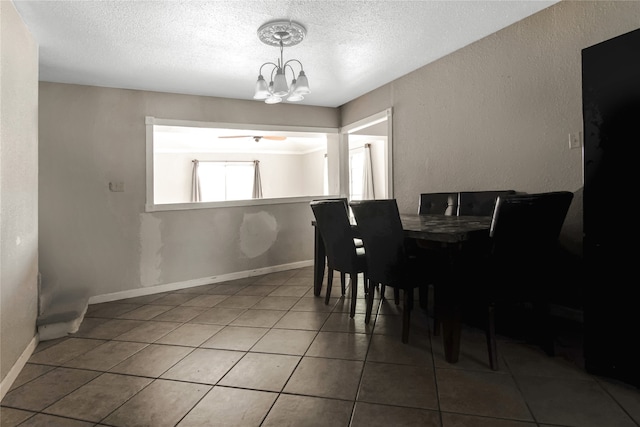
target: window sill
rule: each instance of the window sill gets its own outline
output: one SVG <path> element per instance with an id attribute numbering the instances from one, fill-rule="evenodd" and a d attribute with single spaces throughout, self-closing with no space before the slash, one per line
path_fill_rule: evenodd
<path id="1" fill-rule="evenodd" d="M 177 211 L 183 210 L 207 209 L 252 206 L 301 203 L 308 202 L 319 199 L 337 197 L 339 196 L 326 196 L 307 196 L 297 197 L 275 198 L 270 198 L 243 200 L 235 200 L 216 202 L 183 203 L 167 204 L 145 205 L 145 212 Z"/>

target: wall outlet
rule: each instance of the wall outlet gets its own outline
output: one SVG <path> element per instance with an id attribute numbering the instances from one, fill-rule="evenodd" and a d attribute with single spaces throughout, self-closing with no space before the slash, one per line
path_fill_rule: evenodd
<path id="1" fill-rule="evenodd" d="M 582 147 L 582 132 L 579 132 L 575 133 L 570 133 L 569 136 L 569 145 L 570 149 L 578 148 Z"/>
<path id="2" fill-rule="evenodd" d="M 115 181 L 113 182 L 109 182 L 109 190 L 112 192 L 124 192 L 124 182 L 119 181 Z"/>

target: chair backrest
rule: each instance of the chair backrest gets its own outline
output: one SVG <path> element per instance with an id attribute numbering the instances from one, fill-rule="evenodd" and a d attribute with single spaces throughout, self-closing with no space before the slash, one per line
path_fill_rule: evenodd
<path id="1" fill-rule="evenodd" d="M 451 215 L 456 215 L 458 206 L 458 193 L 452 193 L 441 192 L 437 193 L 421 193 L 419 200 L 418 214 L 428 214 Z"/>
<path id="2" fill-rule="evenodd" d="M 497 198 L 501 196 L 516 194 L 516 190 L 489 190 L 487 191 L 472 191 L 460 192 L 458 198 L 458 208 L 457 215 L 462 216 L 491 216 L 493 213 Z"/>
<path id="3" fill-rule="evenodd" d="M 392 286 L 396 286 L 401 284 L 406 258 L 404 246 L 404 232 L 397 204 L 395 199 L 379 199 L 372 200 L 353 201 L 349 204 L 352 210 L 364 245 L 368 278 L 376 283 Z"/>
<path id="4" fill-rule="evenodd" d="M 490 232 L 492 244 L 492 256 L 509 260 L 515 264 L 527 263 L 531 265 L 538 260 L 555 254 L 560 233 L 568 210 L 573 198 L 573 193 L 568 191 L 559 191 L 535 194 L 518 194 L 499 196 L 494 210 Z"/>
<path id="5" fill-rule="evenodd" d="M 319 200 L 310 202 L 310 206 L 316 219 L 316 225 L 324 242 L 326 253 L 328 267 L 334 270 L 346 272 L 351 272 L 357 269 L 358 264 L 356 248 L 354 241 L 354 233 L 348 215 L 345 202 L 340 199 L 333 199 L 329 200 Z"/>

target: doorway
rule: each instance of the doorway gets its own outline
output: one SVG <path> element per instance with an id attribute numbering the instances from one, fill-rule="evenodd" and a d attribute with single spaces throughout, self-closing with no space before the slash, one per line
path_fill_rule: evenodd
<path id="1" fill-rule="evenodd" d="M 388 109 L 343 127 L 340 129 L 341 159 L 341 184 L 340 193 L 350 200 L 393 198 L 392 167 L 392 109 Z"/>

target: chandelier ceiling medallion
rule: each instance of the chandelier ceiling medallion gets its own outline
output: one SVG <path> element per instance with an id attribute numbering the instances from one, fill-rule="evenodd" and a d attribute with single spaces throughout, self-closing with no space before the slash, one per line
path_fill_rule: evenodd
<path id="1" fill-rule="evenodd" d="M 296 102 L 304 99 L 303 95 L 310 93 L 308 81 L 303 69 L 302 63 L 296 59 L 290 59 L 285 62 L 283 58 L 283 51 L 284 47 L 294 46 L 302 42 L 306 34 L 306 29 L 298 23 L 291 21 L 273 21 L 265 24 L 258 29 L 257 34 L 260 41 L 271 46 L 276 46 L 280 48 L 280 56 L 277 63 L 267 62 L 261 65 L 253 99 L 262 100 L 269 104 L 279 103 L 283 101 Z M 269 83 L 263 78 L 263 70 L 264 66 L 271 66 Z M 291 86 L 288 85 L 286 75 L 288 69 L 292 75 Z M 296 80 L 294 66 L 297 62 L 300 70 Z"/>

